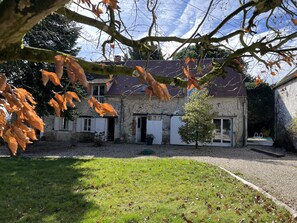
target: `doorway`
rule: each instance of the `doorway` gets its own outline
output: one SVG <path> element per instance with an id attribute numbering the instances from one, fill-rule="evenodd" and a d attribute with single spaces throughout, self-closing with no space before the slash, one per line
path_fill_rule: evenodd
<path id="1" fill-rule="evenodd" d="M 140 116 L 139 118 L 139 116 L 135 119 L 137 120 L 136 137 L 136 142 L 138 143 L 142 142 L 146 142 L 147 126 L 147 117 L 145 116 Z"/>
<path id="2" fill-rule="evenodd" d="M 115 118 L 111 117 L 109 119 L 108 117 L 107 128 L 107 140 L 110 141 L 114 141 L 115 125 Z"/>
<path id="3" fill-rule="evenodd" d="M 213 119 L 213 121 L 215 128 L 214 133 L 214 137 L 212 141 L 213 144 L 221 146 L 232 146 L 232 119 L 228 118 L 215 118 L 217 119 Z"/>

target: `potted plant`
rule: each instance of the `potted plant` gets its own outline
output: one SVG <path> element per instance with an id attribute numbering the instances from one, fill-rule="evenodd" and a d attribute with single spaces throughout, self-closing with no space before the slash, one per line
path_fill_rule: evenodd
<path id="1" fill-rule="evenodd" d="M 154 138 L 155 138 L 153 134 L 147 134 L 146 137 L 146 141 L 147 145 L 152 145 Z"/>

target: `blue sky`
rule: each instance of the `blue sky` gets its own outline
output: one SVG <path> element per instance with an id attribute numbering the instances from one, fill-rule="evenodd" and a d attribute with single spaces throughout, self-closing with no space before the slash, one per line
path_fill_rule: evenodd
<path id="1" fill-rule="evenodd" d="M 157 11 L 157 35 L 165 36 L 170 36 L 189 37 L 197 27 L 204 15 L 208 7 L 210 1 L 204 0 L 159 0 Z M 138 39 L 146 35 L 151 21 L 151 15 L 146 8 L 146 0 L 120 0 L 119 4 L 121 12 L 121 16 L 124 21 L 127 31 L 132 35 L 134 39 Z M 100 34 L 98 30 L 92 27 L 84 26 L 82 35 L 78 43 L 82 48 L 79 56 L 87 60 L 98 61 L 103 60 L 100 44 L 108 37 L 104 34 Z M 199 31 L 200 34 L 204 34 L 210 31 L 215 27 L 231 12 L 236 9 L 239 5 L 238 1 L 230 1 L 214 0 L 215 5 L 212 9 L 204 24 Z M 283 66 L 283 70 L 276 77 L 272 77 L 269 73 L 265 74 L 264 68 L 254 61 L 250 61 L 249 72 L 256 77 L 259 73 L 267 82 L 273 83 L 277 81 L 291 70 L 291 67 Z M 241 16 L 237 15 L 234 19 L 226 24 L 217 35 L 224 35 L 241 26 Z M 258 34 L 248 38 L 250 42 L 262 36 L 269 35 L 268 31 L 264 29 L 265 25 L 265 19 L 260 19 L 258 23 Z M 172 42 L 161 45 L 163 53 L 168 56 L 180 45 Z M 108 51 L 107 56 L 112 58 L 114 54 L 123 54 L 122 51 L 127 52 L 127 47 L 124 46 L 120 47 L 116 45 L 115 50 Z M 237 48 L 242 47 L 238 39 L 233 39 L 228 42 L 230 48 Z M 280 27 L 285 26 L 289 20 L 285 19 L 283 24 L 279 23 L 273 24 Z M 94 16 L 78 9 L 77 7 L 72 7 L 76 10 L 94 18 Z M 268 15 L 265 14 L 260 17 L 264 18 Z"/>

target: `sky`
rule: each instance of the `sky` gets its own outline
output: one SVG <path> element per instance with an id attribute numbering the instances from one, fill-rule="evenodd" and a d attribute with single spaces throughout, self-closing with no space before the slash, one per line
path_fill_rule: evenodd
<path id="1" fill-rule="evenodd" d="M 156 34 L 162 36 L 169 36 L 190 37 L 203 18 L 208 6 L 210 0 L 159 0 L 156 12 L 157 16 L 157 27 Z M 125 24 L 125 28 L 134 39 L 138 39 L 147 35 L 147 31 L 150 25 L 151 19 L 151 15 L 146 9 L 146 0 L 119 0 L 119 4 L 121 13 L 121 17 Z M 100 44 L 109 37 L 103 33 L 101 33 L 95 28 L 83 25 L 82 34 L 78 41 L 81 50 L 78 56 L 90 61 L 100 61 L 105 59 L 102 55 L 102 51 Z M 214 5 L 206 19 L 205 25 L 202 25 L 199 30 L 200 35 L 206 34 L 219 24 L 229 13 L 236 9 L 239 5 L 238 1 L 230 1 L 214 0 Z M 265 67 L 261 66 L 254 60 L 249 60 L 248 72 L 254 76 L 260 75 L 267 83 L 274 83 L 278 81 L 295 68 L 284 65 L 278 75 L 274 76 L 267 72 Z M 220 31 L 218 35 L 222 35 L 227 34 L 241 26 L 241 16 L 237 15 L 234 19 L 226 24 Z M 249 37 L 248 41 L 253 41 L 264 36 L 269 36 L 269 32 L 264 29 L 265 23 L 264 19 L 267 14 L 263 14 L 260 18 L 257 24 L 258 32 L 255 36 Z M 120 46 L 116 44 L 114 49 L 107 48 L 107 57 L 110 59 L 117 54 L 123 55 L 123 52 L 128 52 L 127 46 Z M 165 58 L 170 56 L 179 45 L 171 42 L 160 45 Z M 229 41 L 226 45 L 234 49 L 242 47 L 237 38 Z M 94 15 L 90 14 L 74 5 L 71 8 L 90 17 L 94 17 Z M 286 25 L 281 22 L 277 22 L 273 25 L 280 28 Z M 284 23 L 289 19 L 283 19 Z M 267 60 L 270 58 L 263 58 Z"/>

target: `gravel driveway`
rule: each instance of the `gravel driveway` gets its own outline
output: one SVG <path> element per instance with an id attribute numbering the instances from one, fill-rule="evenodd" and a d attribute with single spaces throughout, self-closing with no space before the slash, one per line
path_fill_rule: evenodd
<path id="1" fill-rule="evenodd" d="M 75 146 L 70 146 L 66 144 L 43 142 L 39 142 L 21 155 L 31 157 L 55 156 L 64 157 L 102 157 L 125 158 L 141 158 L 140 152 L 144 149 L 148 148 L 155 151 L 154 157 L 164 158 L 162 157 L 182 158 L 191 159 L 208 163 L 223 167 L 228 170 L 260 187 L 295 210 L 297 210 L 297 158 L 296 154 L 286 154 L 286 156 L 281 158 L 276 158 L 260 153 L 252 151 L 249 147 L 243 148 L 230 148 L 208 147 L 201 147 L 197 149 L 190 146 L 158 146 L 154 145 L 152 146 L 132 144 L 107 144 L 101 147 L 95 147 L 90 144 L 79 144 Z M 4 155 L 8 151 L 2 147 L 0 150 L 0 155 Z"/>

